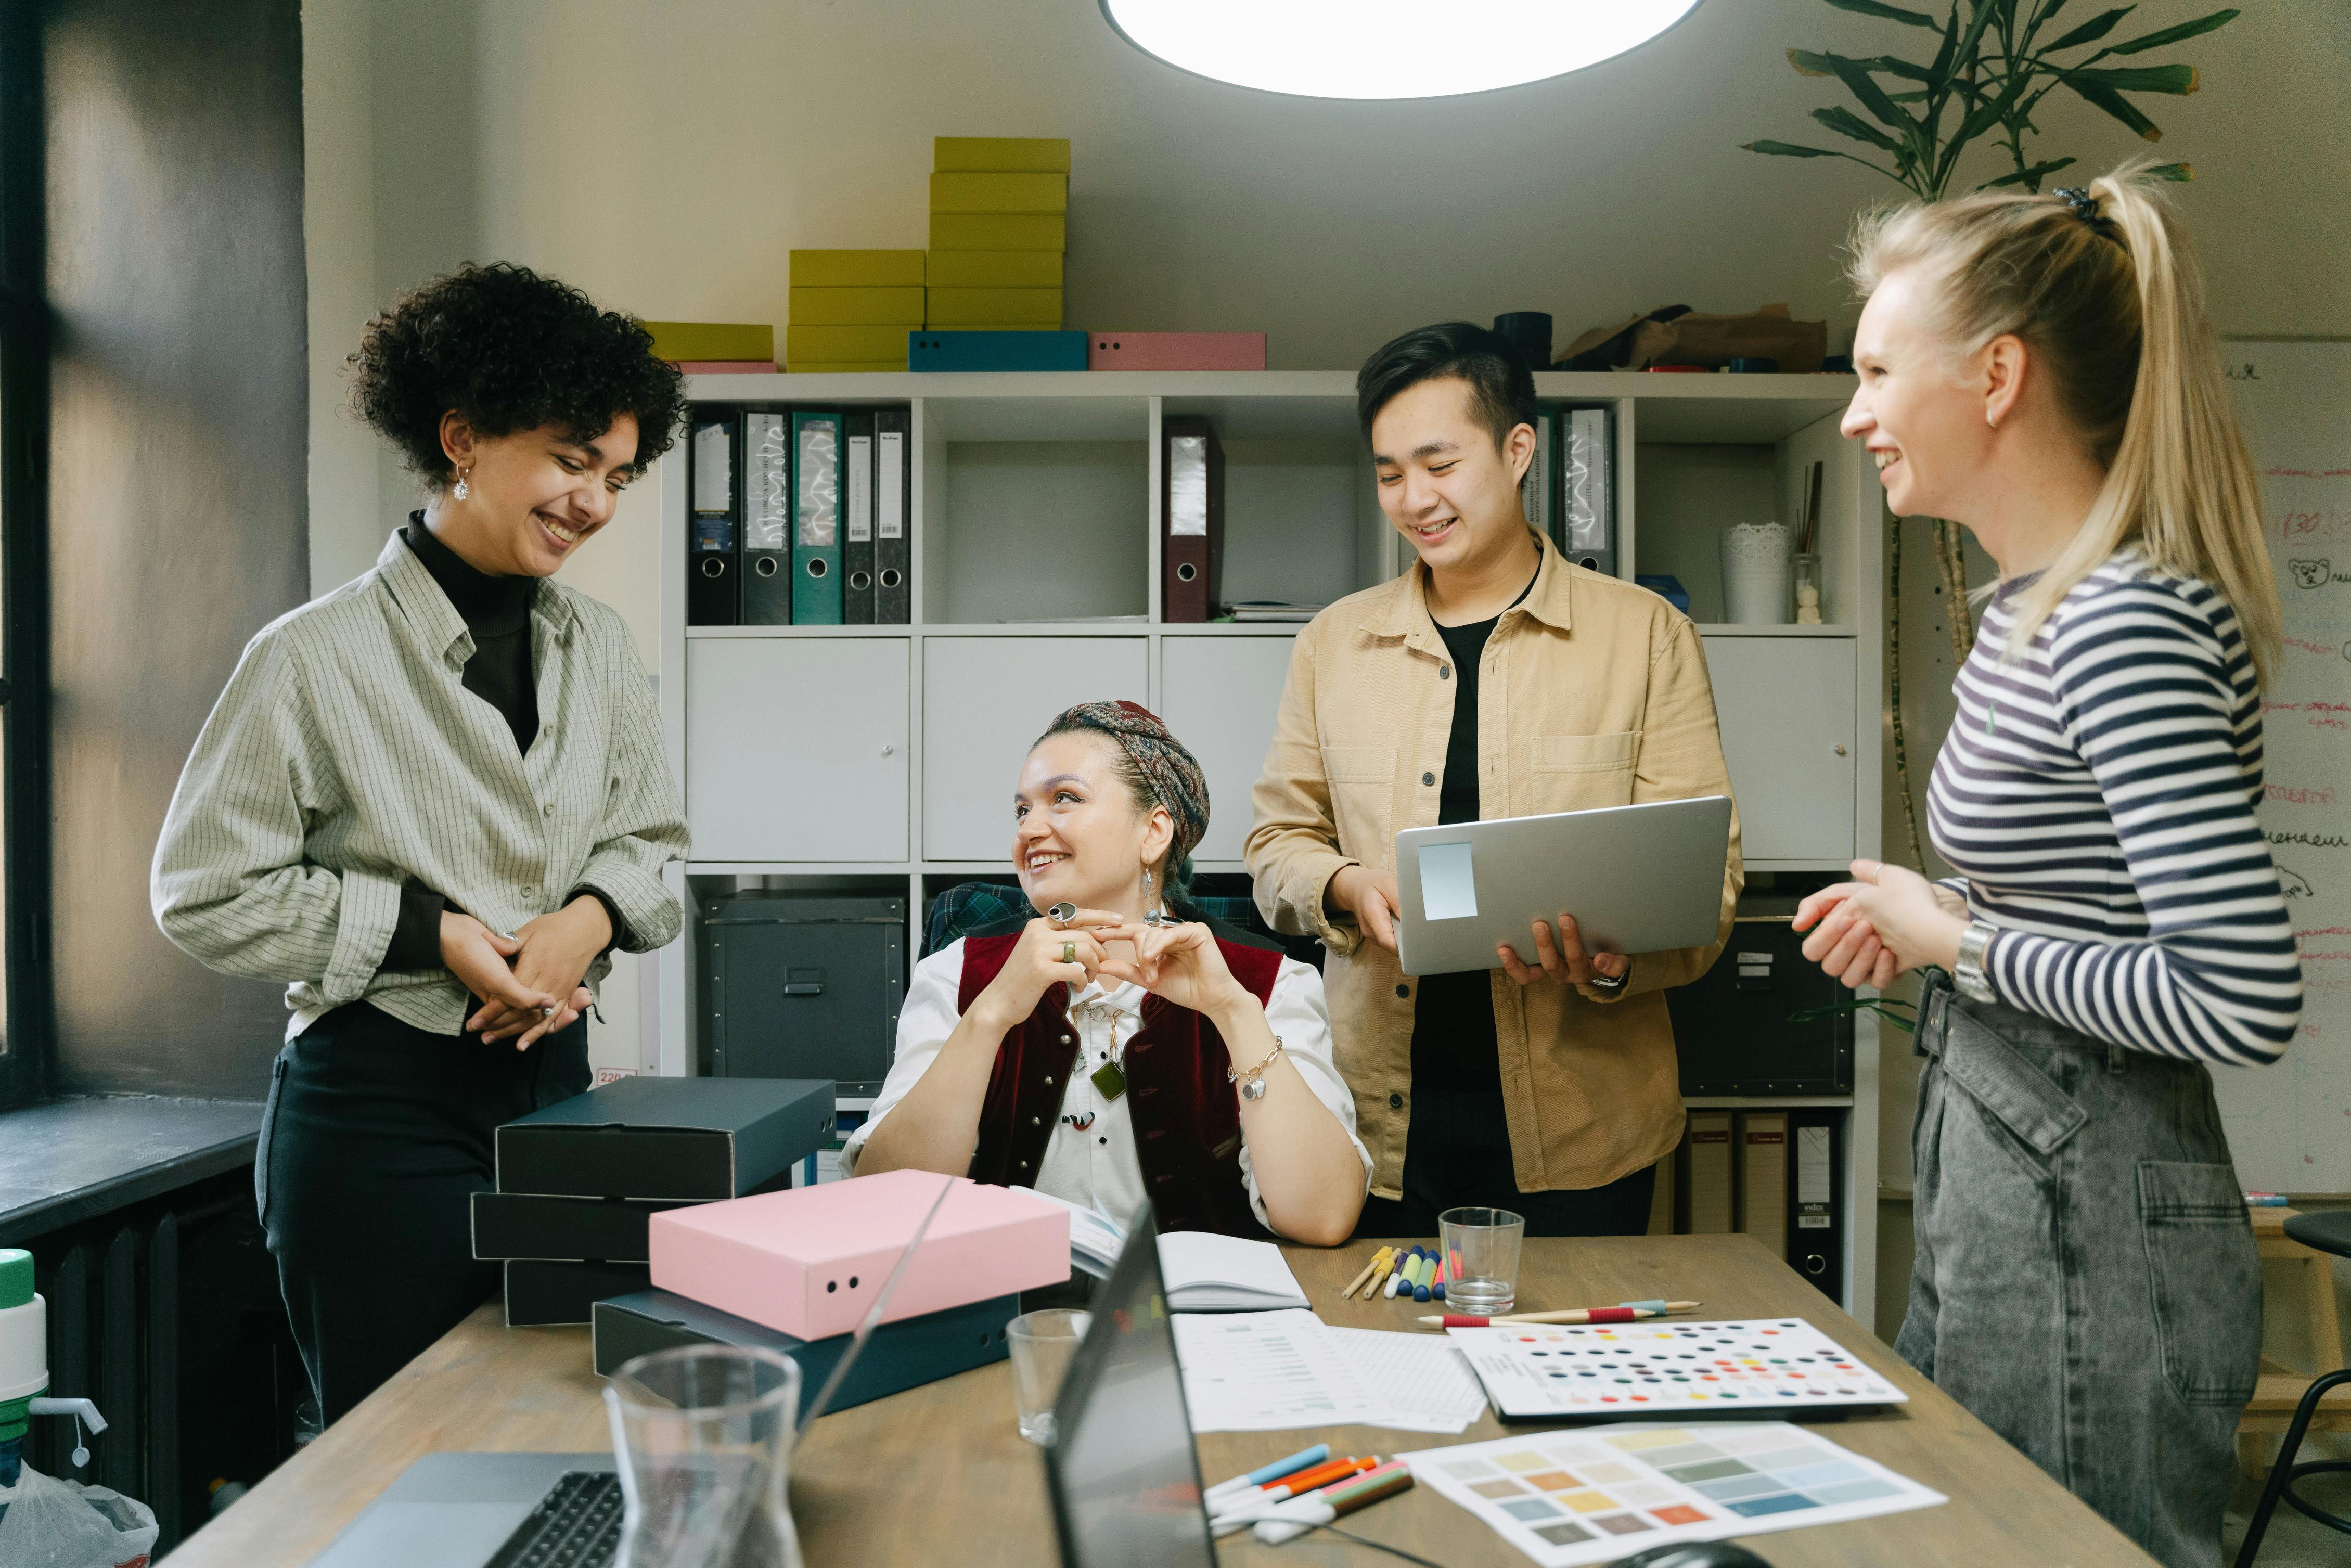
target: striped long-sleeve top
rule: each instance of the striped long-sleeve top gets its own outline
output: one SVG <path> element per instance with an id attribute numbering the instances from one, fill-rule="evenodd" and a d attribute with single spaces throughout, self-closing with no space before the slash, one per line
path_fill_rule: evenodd
<path id="1" fill-rule="evenodd" d="M 1985 966 L 1999 998 L 2095 1037 L 2147 1052 L 2248 1066 L 2274 1061 L 2295 1032 L 2302 1001 L 2301 967 L 2280 881 L 2253 809 L 2262 791 L 2262 720 L 2254 669 L 2233 611 L 2209 583 L 2160 571 L 2126 547 L 2074 588 L 2018 657 L 2002 662 L 2025 578 L 2001 586 L 1988 604 L 1975 646 L 1957 678 L 1958 711 L 1929 786 L 1929 826 L 1936 847 L 1960 874 L 1972 915 L 1998 927 Z"/>

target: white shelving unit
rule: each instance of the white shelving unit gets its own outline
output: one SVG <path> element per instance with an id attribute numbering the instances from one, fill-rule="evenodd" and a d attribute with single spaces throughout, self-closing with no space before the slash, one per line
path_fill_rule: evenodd
<path id="1" fill-rule="evenodd" d="M 670 762 L 684 788 L 696 858 L 670 873 L 689 907 L 689 936 L 659 954 L 660 1064 L 666 1075 L 697 1071 L 694 915 L 699 901 L 756 876 L 799 887 L 904 894 L 916 952 L 926 888 L 969 877 L 1010 881 L 1008 792 L 1029 740 L 1072 701 L 1127 696 L 1159 712 L 1203 760 L 1217 812 L 1195 863 L 1202 873 L 1239 873 L 1249 789 L 1263 761 L 1295 627 L 1160 622 L 1159 431 L 1168 414 L 1207 415 L 1226 452 L 1226 597 L 1325 601 L 1395 576 L 1407 551 L 1380 512 L 1356 428 L 1352 373 L 1279 371 L 689 377 L 695 402 L 913 407 L 911 626 L 691 628 L 685 624 L 686 482 L 682 451 L 662 461 L 662 710 Z M 1538 374 L 1542 400 L 1615 408 L 1619 571 L 1673 572 L 1688 589 L 1701 625 L 1752 873 L 1843 871 L 1854 854 L 1879 852 L 1883 573 L 1878 487 L 1859 450 L 1836 434 L 1849 377 Z M 1729 522 L 1797 519 L 1807 469 L 1823 461 L 1823 626 L 1721 625 L 1716 535 Z M 1702 1103 L 1846 1105 L 1847 1308 L 1873 1321 L 1878 1084 L 1876 1021 L 1856 1018 L 1854 1094 L 1823 1100 Z"/>

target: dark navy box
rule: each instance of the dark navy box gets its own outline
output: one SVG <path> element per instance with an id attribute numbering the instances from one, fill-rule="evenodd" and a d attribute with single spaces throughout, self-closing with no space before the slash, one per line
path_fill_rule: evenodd
<path id="1" fill-rule="evenodd" d="M 692 1205 L 692 1200 L 566 1197 L 523 1193 L 476 1192 L 472 1198 L 471 1228 L 473 1257 L 484 1260 L 588 1260 L 643 1264 L 649 1260 L 649 1218 L 654 1212 Z"/>
<path id="2" fill-rule="evenodd" d="M 820 1080 L 732 1080 L 629 1077 L 498 1126 L 495 1134 L 497 1191 L 577 1197 L 724 1200 L 789 1182 L 792 1165 L 829 1145 L 835 1135 L 834 1083 Z"/>
<path id="3" fill-rule="evenodd" d="M 508 1328 L 589 1324 L 592 1304 L 604 1298 L 646 1288 L 650 1283 L 649 1267 L 642 1263 L 539 1260 L 511 1260 L 503 1264 L 505 1323 Z"/>
<path id="4" fill-rule="evenodd" d="M 606 1377 L 636 1355 L 675 1347 L 710 1343 L 773 1349 L 799 1362 L 801 1372 L 799 1400 L 801 1416 L 855 1337 L 850 1333 L 807 1342 L 662 1290 L 649 1289 L 595 1301 L 591 1327 L 594 1371 Z M 1014 1294 L 879 1325 L 828 1409 L 847 1408 L 1004 1359 L 1008 1355 L 1007 1326 L 1021 1309 Z"/>

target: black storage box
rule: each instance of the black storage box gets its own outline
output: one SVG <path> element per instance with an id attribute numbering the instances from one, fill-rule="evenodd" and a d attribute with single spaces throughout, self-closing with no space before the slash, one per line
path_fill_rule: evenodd
<path id="1" fill-rule="evenodd" d="M 791 1165 L 829 1145 L 835 1134 L 835 1096 L 831 1082 L 722 1082 L 710 1080 L 632 1077 L 615 1082 L 499 1126 L 495 1133 L 497 1191 L 596 1197 L 722 1200 L 789 1182 Z"/>
<path id="2" fill-rule="evenodd" d="M 892 1059 L 905 978 L 906 902 L 904 898 L 765 894 L 737 897 L 715 903 L 703 921 L 703 1071 L 711 1078 L 825 1078 L 844 1096 L 878 1094 Z"/>
<path id="3" fill-rule="evenodd" d="M 593 1260 L 643 1263 L 649 1260 L 649 1218 L 655 1212 L 693 1205 L 685 1200 L 562 1197 L 525 1193 L 476 1192 L 472 1200 L 472 1242 L 474 1258 L 486 1260 Z"/>
<path id="4" fill-rule="evenodd" d="M 593 1303 L 604 1298 L 648 1288 L 650 1278 L 646 1264 L 590 1261 L 513 1260 L 504 1263 L 505 1320 L 507 1328 L 589 1324 Z"/>
<path id="5" fill-rule="evenodd" d="M 1789 897 L 1741 899 L 1730 939 L 1714 967 L 1696 982 L 1666 992 L 1678 1056 L 1681 1092 L 1686 1097 L 1847 1094 L 1853 1090 L 1853 1023 L 1850 1012 L 1793 1022 L 1790 1015 L 1836 1001 L 1851 994 L 1801 954 L 1802 936 L 1791 924 L 1798 902 Z"/>
<path id="6" fill-rule="evenodd" d="M 810 1343 L 655 1288 L 596 1301 L 592 1318 L 593 1365 L 599 1375 L 609 1376 L 635 1355 L 679 1346 L 711 1343 L 771 1348 L 795 1360 L 800 1365 L 799 1417 L 854 1339 L 847 1333 Z M 1007 1325 L 1021 1312 L 1018 1295 L 1007 1295 L 879 1325 L 828 1408 L 845 1409 L 1008 1357 Z"/>

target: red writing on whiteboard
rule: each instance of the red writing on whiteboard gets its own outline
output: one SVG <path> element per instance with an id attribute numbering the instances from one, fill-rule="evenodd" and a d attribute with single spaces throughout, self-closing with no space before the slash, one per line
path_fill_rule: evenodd
<path id="1" fill-rule="evenodd" d="M 2279 523 L 2281 538 L 2288 541 L 2306 539 L 2351 537 L 2351 513 L 2290 509 L 2280 515 Z"/>
<path id="2" fill-rule="evenodd" d="M 2309 787 L 2268 784 L 2263 787 L 2266 800 L 2284 803 L 2312 805 L 2335 805 L 2338 803 L 2337 790 L 2332 786 Z"/>
<path id="3" fill-rule="evenodd" d="M 2271 476 L 2286 476 L 2314 478 L 2351 476 L 2351 469 L 2343 468 L 2330 469 L 2316 469 L 2279 466 L 2273 466 L 2264 470 L 2265 475 Z"/>

